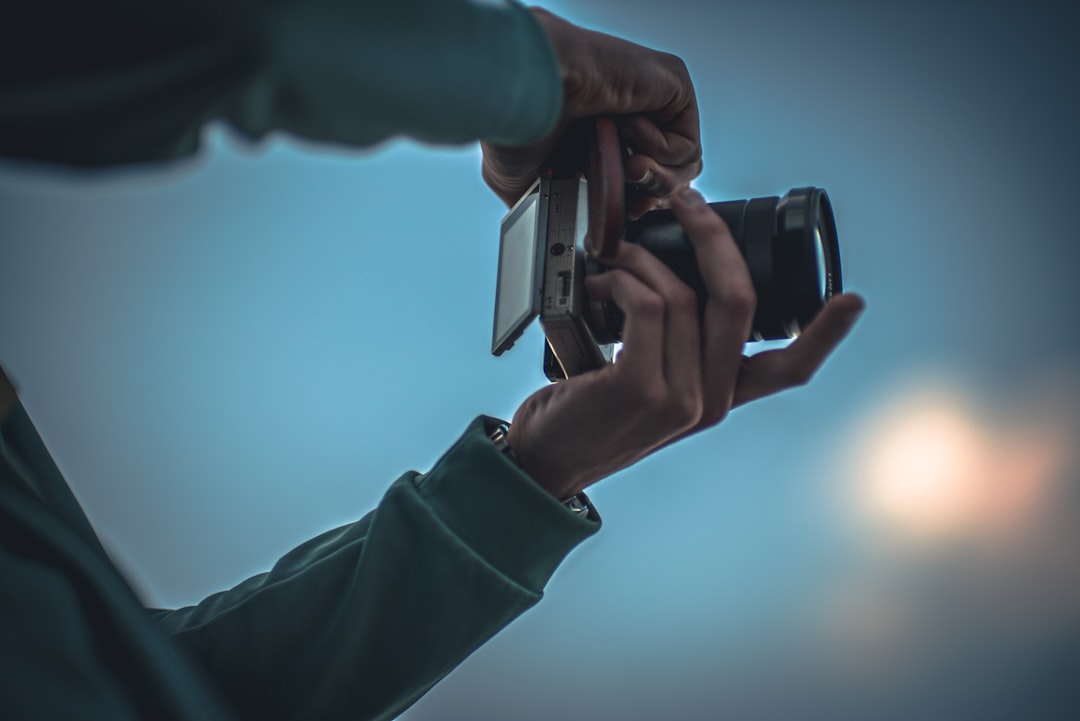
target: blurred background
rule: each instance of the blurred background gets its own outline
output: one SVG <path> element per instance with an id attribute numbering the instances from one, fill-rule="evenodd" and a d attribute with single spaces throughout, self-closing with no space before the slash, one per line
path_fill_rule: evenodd
<path id="1" fill-rule="evenodd" d="M 542 602 L 472 657 L 403 717 L 409 719 L 1080 719 L 1080 351 L 1078 267 L 1080 13 L 1073 2 L 1001 3 L 579 0 L 548 5 L 575 22 L 682 55 L 699 89 L 706 165 L 698 186 L 710 200 L 780 194 L 803 184 L 826 187 L 836 209 L 847 287 L 865 294 L 870 307 L 854 333 L 809 386 L 740 409 L 714 431 L 673 447 L 594 488 L 606 528 L 562 565 Z M 156 169 L 70 174 L 13 162 L 0 163 L 0 356 L 38 427 L 110 550 L 151 605 L 182 606 L 265 569 L 294 544 L 365 513 L 400 472 L 428 468 L 479 412 L 507 417 L 543 380 L 537 327 L 501 359 L 488 355 L 501 204 L 482 186 L 477 147 L 434 148 L 398 141 L 364 152 L 316 147 L 277 137 L 254 146 L 215 126 L 196 159 Z"/>

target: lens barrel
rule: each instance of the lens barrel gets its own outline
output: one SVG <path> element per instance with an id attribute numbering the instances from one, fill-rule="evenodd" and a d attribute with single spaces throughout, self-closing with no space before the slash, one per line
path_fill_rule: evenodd
<path id="1" fill-rule="evenodd" d="M 842 290 L 840 255 L 833 211 L 827 193 L 820 187 L 795 188 L 782 197 L 768 197 L 709 203 L 711 207 L 727 224 L 748 267 L 757 298 L 757 305 L 750 340 L 772 340 L 796 337 L 808 325 L 827 301 Z M 704 316 L 707 294 L 690 242 L 671 210 L 656 210 L 624 225 L 624 240 L 646 248 L 664 262 L 677 276 L 698 294 L 700 316 Z M 621 337 L 623 315 L 611 304 L 606 302 L 600 313 L 591 315 L 590 326 L 600 343 L 613 342 Z"/>

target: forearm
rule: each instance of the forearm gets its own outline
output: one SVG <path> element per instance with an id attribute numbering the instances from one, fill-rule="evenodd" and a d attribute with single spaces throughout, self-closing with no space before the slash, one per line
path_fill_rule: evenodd
<path id="1" fill-rule="evenodd" d="M 480 139 L 517 144 L 536 140 L 552 130 L 561 109 L 562 85 L 554 53 L 545 33 L 533 15 L 517 4 L 455 0 L 410 0 L 406 2 L 357 2 L 353 0 L 293 0 L 276 13 L 267 27 L 267 47 L 272 48 L 276 104 L 272 109 L 255 105 L 255 118 L 245 118 L 242 110 L 235 113 L 234 120 L 256 136 L 264 131 L 264 119 L 301 136 L 353 144 L 368 144 L 399 133 L 431 142 L 460 142 Z"/>
<path id="2" fill-rule="evenodd" d="M 537 487 L 494 448 L 476 423 L 428 475 L 406 474 L 393 485 L 376 511 L 359 521 L 316 538 L 283 557 L 273 570 L 190 608 L 160 614 L 163 627 L 203 666 L 223 697 L 244 717 L 274 719 L 345 717 L 368 719 L 391 718 L 402 711 L 492 635 L 540 599 L 544 584 L 567 552 L 598 528 L 598 523 L 575 516 Z"/>
<path id="3" fill-rule="evenodd" d="M 5 80 L 0 86 L 0 154 L 79 165 L 103 165 L 163 159 L 193 153 L 204 124 L 221 118 L 252 139 L 277 131 L 353 146 L 366 146 L 397 134 L 434 142 L 462 142 L 481 138 L 510 143 L 531 141 L 551 130 L 561 109 L 562 87 L 552 49 L 535 18 L 520 6 L 450 0 L 403 0 L 391 3 L 338 0 L 137 3 L 133 0 L 94 4 L 46 0 L 16 10 L 6 23 L 11 38 L 0 49 Z"/>

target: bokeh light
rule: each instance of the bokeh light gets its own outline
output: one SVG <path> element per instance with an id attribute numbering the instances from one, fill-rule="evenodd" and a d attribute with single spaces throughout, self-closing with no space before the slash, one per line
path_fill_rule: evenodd
<path id="1" fill-rule="evenodd" d="M 847 455 L 852 458 L 853 496 L 867 522 L 910 542 L 926 542 L 967 539 L 991 544 L 1035 528 L 1061 489 L 1070 452 L 1069 434 L 1076 430 L 1072 420 L 1044 408 L 1017 410 L 1015 419 L 1006 412 L 979 411 L 975 394 L 964 394 L 961 382 L 923 377 L 901 386 L 861 423 L 857 437 Z M 1020 419 L 1038 418 L 1035 426 Z"/>

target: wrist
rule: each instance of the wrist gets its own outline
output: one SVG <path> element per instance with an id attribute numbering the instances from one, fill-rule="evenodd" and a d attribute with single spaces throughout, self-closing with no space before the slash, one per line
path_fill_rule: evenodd
<path id="1" fill-rule="evenodd" d="M 589 516 L 591 506 L 588 498 L 580 489 L 576 489 L 572 486 L 557 486 L 543 483 L 534 477 L 522 461 L 515 449 L 511 437 L 512 425 L 505 422 L 497 422 L 492 426 L 488 426 L 489 437 L 503 455 L 512 463 L 524 472 L 538 486 L 559 501 L 571 511 L 576 514 L 585 517 Z"/>

